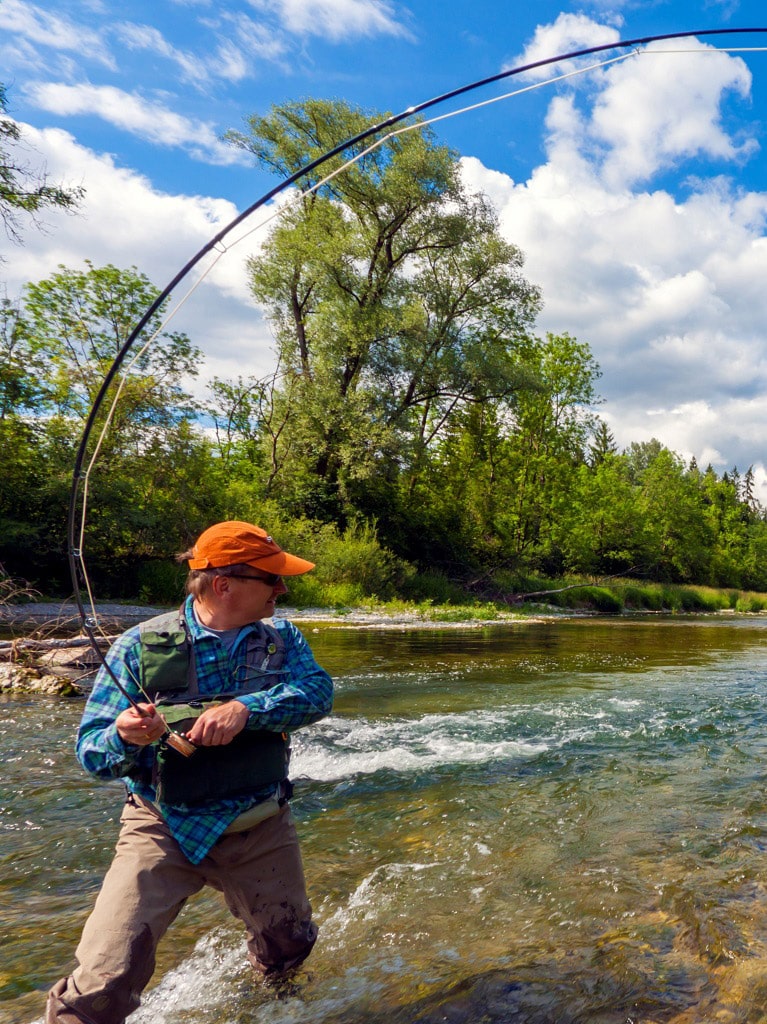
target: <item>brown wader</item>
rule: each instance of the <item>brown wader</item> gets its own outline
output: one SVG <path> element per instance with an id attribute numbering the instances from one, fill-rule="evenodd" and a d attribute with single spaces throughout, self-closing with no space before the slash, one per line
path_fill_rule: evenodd
<path id="1" fill-rule="evenodd" d="M 46 1024 L 121 1024 L 139 1005 L 142 992 L 153 974 L 157 944 L 190 896 L 209 885 L 222 892 L 229 909 L 246 927 L 248 956 L 255 969 L 266 976 L 281 973 L 303 962 L 313 947 L 317 933 L 307 896 L 297 836 L 288 805 L 249 830 L 223 836 L 199 865 L 193 865 L 182 853 L 163 818 L 152 805 L 133 797 L 125 806 L 115 855 L 76 951 L 78 965 L 70 977 L 60 980 L 48 994 Z"/>

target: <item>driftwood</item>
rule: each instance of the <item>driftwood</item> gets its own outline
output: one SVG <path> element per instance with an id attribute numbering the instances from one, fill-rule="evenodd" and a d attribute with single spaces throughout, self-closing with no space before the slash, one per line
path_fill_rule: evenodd
<path id="1" fill-rule="evenodd" d="M 34 635 L 30 637 L 0 641 L 0 664 L 17 665 L 47 671 L 58 669 L 69 670 L 82 670 L 86 674 L 98 667 L 101 661 L 89 638 L 81 636 L 75 636 L 68 638 L 42 638 Z M 104 636 L 98 638 L 99 648 L 105 652 L 117 636 Z"/>
<path id="2" fill-rule="evenodd" d="M 0 640 L 0 659 L 5 652 L 16 652 L 24 650 L 35 651 L 45 651 L 61 649 L 78 648 L 89 646 L 92 641 L 87 637 L 77 636 L 69 638 L 46 639 L 34 638 L 20 638 L 12 640 Z M 105 636 L 99 638 L 99 645 L 104 648 L 108 648 L 118 636 Z"/>

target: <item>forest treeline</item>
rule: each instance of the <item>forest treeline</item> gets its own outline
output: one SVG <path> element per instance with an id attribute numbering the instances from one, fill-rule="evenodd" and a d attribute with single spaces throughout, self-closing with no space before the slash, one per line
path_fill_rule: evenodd
<path id="1" fill-rule="evenodd" d="M 523 276 L 523 253 L 503 238 L 488 198 L 465 190 L 456 155 L 425 129 L 389 139 L 327 182 L 318 176 L 340 167 L 342 158 L 301 180 L 306 192 L 285 206 L 266 243 L 247 260 L 253 297 L 272 327 L 276 345 L 274 370 L 265 375 L 258 366 L 234 380 L 210 379 L 203 400 L 194 381 L 203 364 L 199 340 L 166 330 L 126 372 L 112 421 L 88 481 L 87 564 L 98 595 L 172 602 L 179 594 L 179 571 L 171 561 L 205 525 L 222 518 L 250 519 L 267 525 L 281 543 L 318 562 L 317 572 L 295 584 L 304 602 L 319 593 L 347 603 L 370 595 L 447 601 L 460 591 L 495 598 L 520 590 L 531 576 L 609 576 L 767 591 L 767 517 L 755 497 L 753 473 L 688 464 L 657 441 L 637 442 L 620 452 L 599 412 L 599 368 L 587 344 L 566 334 L 539 336 L 534 328 L 543 297 Z M 110 364 L 158 289 L 137 269 L 86 263 L 27 285 L 21 297 L 3 299 L 0 311 L 0 563 L 47 594 L 69 593 L 66 528 L 73 465 L 86 418 Z M 227 138 L 283 178 L 381 116 L 337 102 L 309 100 L 276 108 Z M 160 310 L 146 333 L 160 329 Z"/>

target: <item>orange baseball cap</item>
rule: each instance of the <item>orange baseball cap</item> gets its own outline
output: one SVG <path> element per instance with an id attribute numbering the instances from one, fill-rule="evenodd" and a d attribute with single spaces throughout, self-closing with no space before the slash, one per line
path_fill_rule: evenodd
<path id="1" fill-rule="evenodd" d="M 315 564 L 283 551 L 270 535 L 257 526 L 241 521 L 225 521 L 212 526 L 202 533 L 192 549 L 193 555 L 188 562 L 190 568 L 194 570 L 222 567 L 240 563 L 263 569 L 268 572 L 286 576 L 300 575 L 314 568 Z"/>

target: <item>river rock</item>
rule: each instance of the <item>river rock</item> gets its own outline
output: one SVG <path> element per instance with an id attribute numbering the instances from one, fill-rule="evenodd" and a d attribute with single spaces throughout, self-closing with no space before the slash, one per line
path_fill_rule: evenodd
<path id="1" fill-rule="evenodd" d="M 45 695 L 70 697 L 79 695 L 83 692 L 72 680 L 65 677 L 43 672 L 31 667 L 12 664 L 0 665 L 0 694 L 7 693 L 35 693 Z"/>

